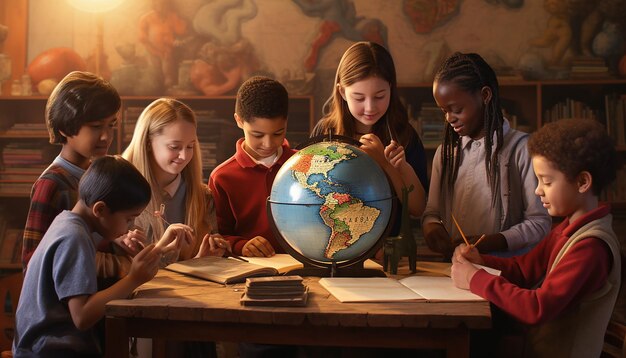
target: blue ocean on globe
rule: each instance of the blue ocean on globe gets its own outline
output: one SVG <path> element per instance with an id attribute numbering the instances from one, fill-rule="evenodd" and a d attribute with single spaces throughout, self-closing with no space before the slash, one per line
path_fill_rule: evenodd
<path id="1" fill-rule="evenodd" d="M 322 263 L 339 262 L 355 259 L 362 255 L 375 245 L 383 234 L 389 222 L 392 208 L 392 195 L 388 180 L 381 168 L 370 156 L 355 146 L 341 142 L 327 141 L 312 144 L 302 149 L 291 157 L 280 169 L 274 181 L 269 200 L 273 220 L 283 240 L 296 251 L 309 259 Z"/>

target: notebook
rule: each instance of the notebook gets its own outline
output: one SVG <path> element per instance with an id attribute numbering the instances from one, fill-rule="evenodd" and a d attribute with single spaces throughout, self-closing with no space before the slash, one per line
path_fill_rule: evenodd
<path id="1" fill-rule="evenodd" d="M 456 302 L 485 301 L 485 299 L 466 290 L 457 288 L 450 277 L 440 276 L 411 276 L 400 280 L 389 278 L 322 278 L 319 282 L 328 292 L 341 302 L 382 302 L 423 301 L 436 302 L 451 301 Z"/>

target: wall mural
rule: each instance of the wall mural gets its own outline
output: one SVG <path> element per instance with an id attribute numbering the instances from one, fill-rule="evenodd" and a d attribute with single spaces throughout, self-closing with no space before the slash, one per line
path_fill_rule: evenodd
<path id="1" fill-rule="evenodd" d="M 406 0 L 391 3 L 362 0 L 138 0 L 125 2 L 104 16 L 107 72 L 102 71 L 124 95 L 216 95 L 233 94 L 244 79 L 255 74 L 266 74 L 282 80 L 292 94 L 315 93 L 317 100 L 326 96 L 323 88 L 334 72 L 338 59 L 350 43 L 363 40 L 378 42 L 388 47 L 396 60 L 399 83 L 428 82 L 443 58 L 453 51 L 473 51 L 483 54 L 501 74 L 517 79 L 581 78 L 626 75 L 626 60 L 622 60 L 624 53 L 624 30 L 626 26 L 626 0 L 545 0 L 531 3 L 517 0 Z M 58 81 L 67 70 L 90 68 L 88 59 L 94 41 L 85 29 L 92 25 L 65 4 L 74 21 L 65 20 L 29 35 L 29 73 L 33 68 L 33 81 Z M 57 9 L 44 0 L 31 0 L 31 24 L 46 23 L 43 18 Z M 58 66 L 39 66 L 41 55 L 57 59 Z"/>
<path id="2" fill-rule="evenodd" d="M 356 42 L 361 41 L 372 41 L 387 47 L 387 27 L 378 19 L 374 19 L 357 16 L 355 6 L 352 0 L 293 0 L 300 8 L 306 16 L 320 18 L 322 21 L 319 27 L 319 32 L 311 44 L 310 50 L 304 62 L 304 67 L 307 72 L 313 72 L 316 68 L 319 52 L 335 37 L 340 36 L 348 40 Z"/>
<path id="3" fill-rule="evenodd" d="M 432 31 L 436 27 L 441 26 L 444 24 L 454 16 L 458 14 L 460 0 L 439 0 L 435 1 L 429 0 L 403 0 L 403 11 L 406 17 L 410 22 L 414 31 L 419 34 L 428 33 Z"/>

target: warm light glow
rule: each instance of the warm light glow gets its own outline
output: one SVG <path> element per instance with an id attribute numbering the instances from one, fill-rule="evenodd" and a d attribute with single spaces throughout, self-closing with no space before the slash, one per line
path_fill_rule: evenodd
<path id="1" fill-rule="evenodd" d="M 109 11 L 115 8 L 121 4 L 125 0 L 67 0 L 67 2 L 75 8 L 82 11 L 94 13 L 101 13 Z"/>
<path id="2" fill-rule="evenodd" d="M 293 183 L 290 188 L 289 191 L 289 195 L 291 199 L 292 202 L 297 202 L 299 201 L 301 196 L 302 196 L 302 188 L 299 184 L 295 183 Z"/>

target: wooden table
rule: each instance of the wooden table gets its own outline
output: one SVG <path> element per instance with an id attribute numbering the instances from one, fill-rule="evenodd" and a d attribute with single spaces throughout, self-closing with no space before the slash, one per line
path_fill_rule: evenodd
<path id="1" fill-rule="evenodd" d="M 300 345 L 442 349 L 446 351 L 448 357 L 467 357 L 469 353 L 469 329 L 487 329 L 491 327 L 491 314 L 488 302 L 444 303 L 410 302 L 394 303 L 341 303 L 320 286 L 316 277 L 305 278 L 305 283 L 309 288 L 309 298 L 307 307 L 256 307 L 240 306 L 239 299 L 243 290 L 243 284 L 227 286 L 193 278 L 162 269 L 154 279 L 139 288 L 134 299 L 113 301 L 106 305 L 106 357 L 119 357 L 128 356 L 128 337 L 168 338 L 174 340 L 242 341 L 258 343 Z"/>

